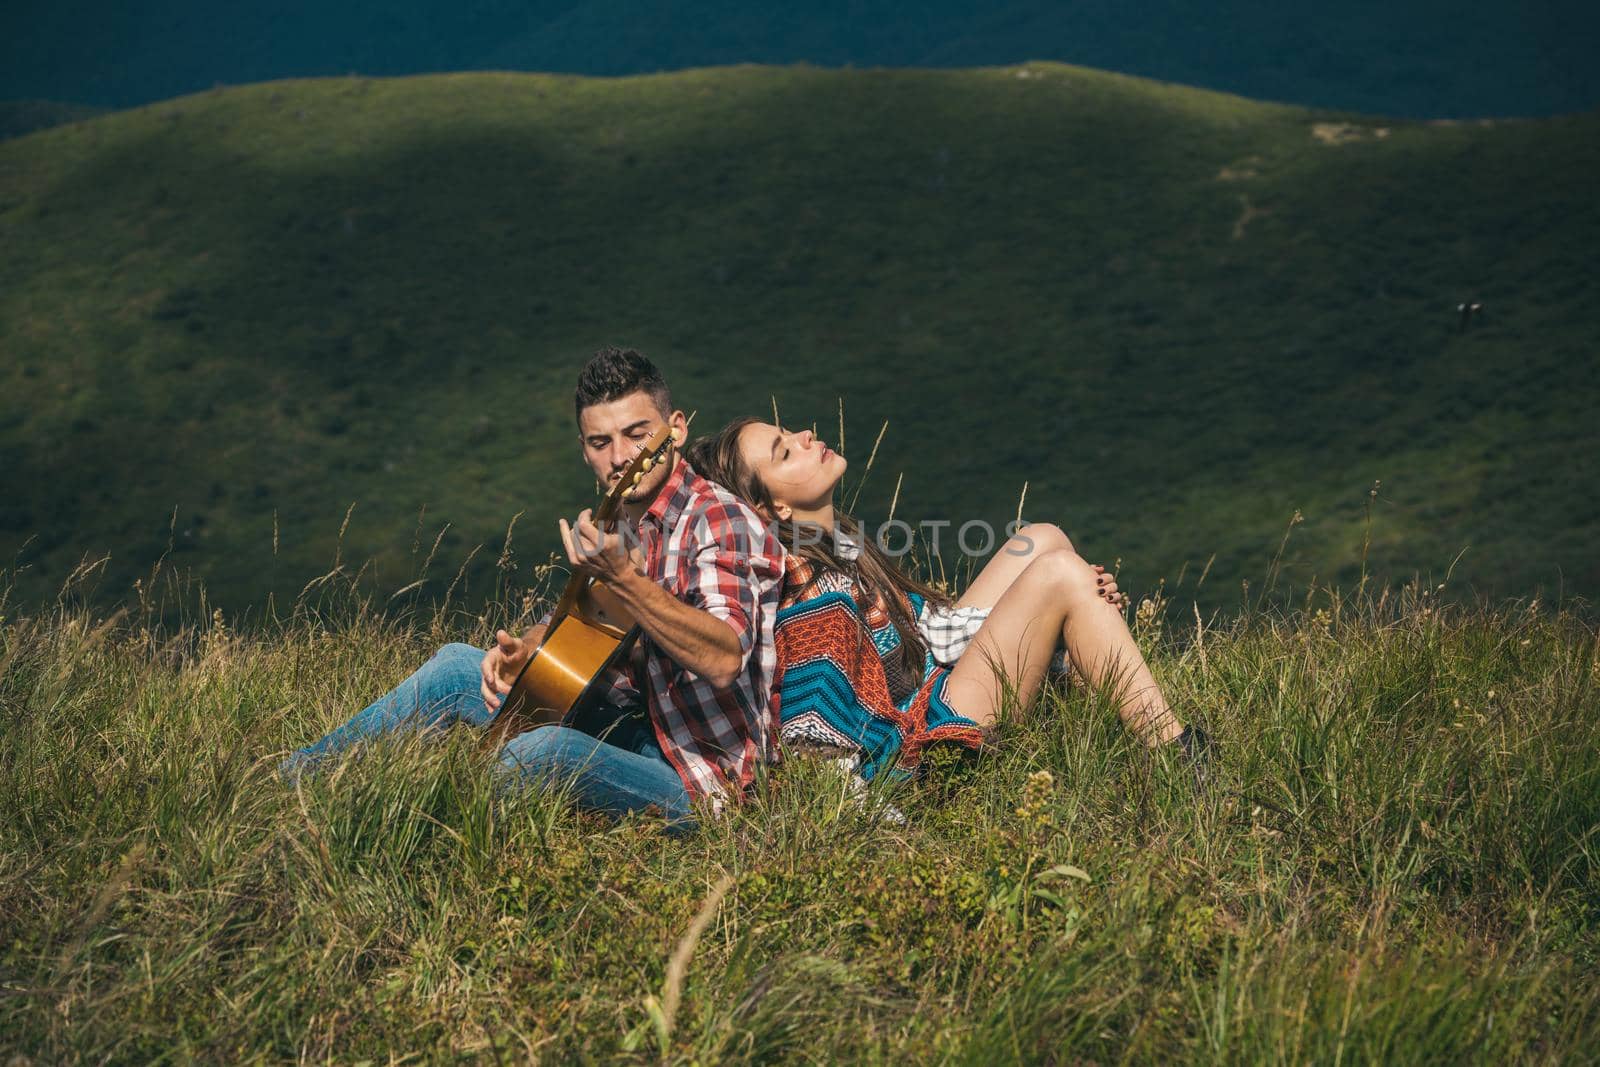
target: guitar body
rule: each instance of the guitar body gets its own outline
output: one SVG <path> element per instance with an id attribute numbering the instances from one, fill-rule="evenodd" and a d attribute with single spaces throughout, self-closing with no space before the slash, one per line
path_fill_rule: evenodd
<path id="1" fill-rule="evenodd" d="M 488 729 L 486 744 L 495 749 L 522 732 L 546 725 L 572 725 L 603 696 L 605 672 L 626 658 L 639 631 L 635 627 L 620 633 L 614 627 L 588 620 L 575 613 L 552 621 L 541 643 L 517 678 Z"/>
<path id="2" fill-rule="evenodd" d="M 540 642 L 517 677 L 486 731 L 485 746 L 495 750 L 516 735 L 541 726 L 562 725 L 583 729 L 585 712 L 592 710 L 606 690 L 605 677 L 609 669 L 625 660 L 640 632 L 634 620 L 614 593 L 579 573 L 569 581 Z M 663 462 L 670 445 L 670 429 L 662 428 L 647 444 L 595 513 L 597 523 L 611 519 L 624 496 L 656 463 Z"/>

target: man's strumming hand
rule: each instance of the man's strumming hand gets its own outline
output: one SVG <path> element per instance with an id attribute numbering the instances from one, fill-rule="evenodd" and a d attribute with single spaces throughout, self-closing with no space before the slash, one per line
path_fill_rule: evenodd
<path id="1" fill-rule="evenodd" d="M 488 711 L 496 711 L 531 655 L 542 639 L 546 628 L 543 624 L 532 626 L 521 638 L 512 637 L 505 629 L 497 630 L 495 645 L 489 649 L 481 664 L 481 693 Z"/>

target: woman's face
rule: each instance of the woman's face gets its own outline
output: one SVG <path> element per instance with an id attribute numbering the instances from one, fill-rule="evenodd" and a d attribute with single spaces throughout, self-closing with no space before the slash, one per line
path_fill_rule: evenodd
<path id="1" fill-rule="evenodd" d="M 772 497 L 780 519 L 809 518 L 816 512 L 831 505 L 833 491 L 847 469 L 846 459 L 829 448 L 809 430 L 793 432 L 765 423 L 752 423 L 740 430 L 739 449 L 746 467 L 753 471 Z"/>

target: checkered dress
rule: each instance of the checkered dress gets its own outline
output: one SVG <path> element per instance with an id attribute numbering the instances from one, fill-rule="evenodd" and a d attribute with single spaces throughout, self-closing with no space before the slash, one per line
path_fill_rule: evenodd
<path id="1" fill-rule="evenodd" d="M 726 490 L 697 475 L 681 458 L 638 527 L 647 575 L 680 600 L 727 622 L 738 635 L 744 664 L 733 687 L 719 691 L 697 675 L 673 662 L 648 635 L 640 635 L 626 669 L 613 671 L 607 700 L 619 707 L 645 708 L 664 756 L 681 777 L 690 796 L 717 799 L 742 792 L 753 780 L 759 764 L 777 759 L 777 720 L 770 703 L 777 664 L 773 629 L 783 582 L 784 550 L 751 509 Z"/>

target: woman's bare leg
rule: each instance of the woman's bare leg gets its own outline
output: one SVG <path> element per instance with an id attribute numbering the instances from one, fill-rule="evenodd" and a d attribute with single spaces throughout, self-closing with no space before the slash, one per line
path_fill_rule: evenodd
<path id="1" fill-rule="evenodd" d="M 1022 526 L 987 562 L 956 603 L 957 607 L 993 608 L 1003 594 L 1035 559 L 1047 552 L 1055 550 L 1074 551 L 1068 536 L 1058 527 L 1044 522 Z"/>
<path id="2" fill-rule="evenodd" d="M 1075 551 L 1070 539 L 1060 528 L 1052 524 L 1036 523 L 1021 527 L 984 566 L 956 603 L 956 607 L 992 609 L 1004 593 L 1033 561 L 1047 552 L 1060 550 Z M 1095 566 L 1100 594 L 1109 601 L 1120 606 L 1127 598 L 1117 589 L 1114 577 L 1105 573 L 1103 567 Z"/>
<path id="3" fill-rule="evenodd" d="M 1113 685 L 1122 722 L 1149 745 L 1173 741 L 1184 729 L 1168 706 L 1118 610 L 1099 597 L 1096 571 L 1074 553 L 1056 548 L 1037 556 L 999 597 L 985 623 L 952 672 L 944 694 L 954 709 L 984 726 L 993 722 L 1006 693 L 1003 682 L 1012 685 L 1020 704 L 1028 704 L 1036 694 L 1057 642 L 1064 640 L 1074 666 L 1092 685 Z"/>

